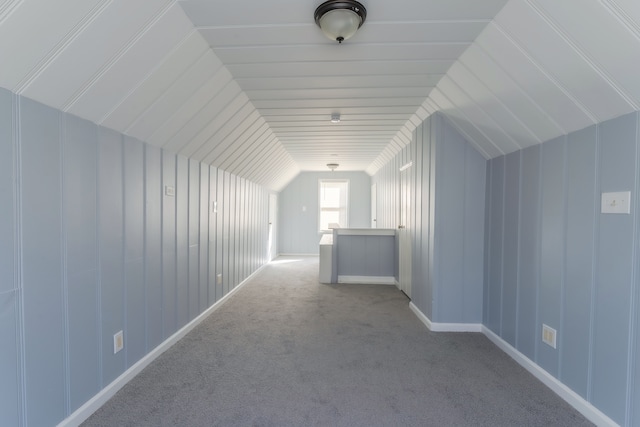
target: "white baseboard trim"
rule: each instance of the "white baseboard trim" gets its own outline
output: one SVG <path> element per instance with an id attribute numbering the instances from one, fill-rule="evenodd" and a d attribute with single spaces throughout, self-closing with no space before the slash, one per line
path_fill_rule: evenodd
<path id="1" fill-rule="evenodd" d="M 394 285 L 396 284 L 395 277 L 391 276 L 361 276 L 339 275 L 338 278 L 338 283 L 349 284 L 375 284 Z"/>
<path id="2" fill-rule="evenodd" d="M 319 253 L 280 253 L 282 254 L 278 254 L 278 256 L 273 260 L 277 260 L 277 257 L 283 256 L 290 257 L 319 257 Z"/>
<path id="3" fill-rule="evenodd" d="M 441 323 L 433 322 L 413 304 L 413 301 L 408 304 L 410 308 L 418 318 L 420 320 L 425 324 L 430 331 L 437 332 L 482 332 L 482 324 L 466 323 Z"/>
<path id="4" fill-rule="evenodd" d="M 553 391 L 589 420 L 598 426 L 613 426 L 620 426 L 586 400 L 550 374 L 496 334 L 482 324 L 482 333 L 497 346 Z"/>
<path id="5" fill-rule="evenodd" d="M 138 361 L 79 408 L 68 417 L 59 423 L 56 427 L 77 427 L 108 401 L 112 397 L 131 380 L 158 357 L 181 339 L 221 306 L 254 276 L 268 265 L 264 264 L 226 295 L 186 325 L 176 332 Z"/>
<path id="6" fill-rule="evenodd" d="M 434 323 L 411 302 L 409 303 L 410 308 L 418 318 L 421 321 L 425 324 L 430 331 L 437 332 L 478 332 L 482 333 L 497 346 L 549 388 L 553 391 L 589 420 L 598 426 L 615 427 L 619 427 L 619 425 L 579 395 L 528 358 L 485 326 L 480 324 L 456 324 Z"/>

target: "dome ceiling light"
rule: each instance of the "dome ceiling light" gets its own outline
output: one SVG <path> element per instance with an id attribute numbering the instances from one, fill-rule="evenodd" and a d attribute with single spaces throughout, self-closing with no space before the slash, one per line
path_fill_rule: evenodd
<path id="1" fill-rule="evenodd" d="M 339 167 L 339 164 L 337 163 L 328 163 L 326 166 L 333 172 L 335 169 Z"/>
<path id="2" fill-rule="evenodd" d="M 340 43 L 352 37 L 365 21 L 367 13 L 365 7 L 357 1 L 353 0 L 340 1 L 338 0 L 328 0 L 316 8 L 314 15 L 315 21 L 327 37 Z"/>

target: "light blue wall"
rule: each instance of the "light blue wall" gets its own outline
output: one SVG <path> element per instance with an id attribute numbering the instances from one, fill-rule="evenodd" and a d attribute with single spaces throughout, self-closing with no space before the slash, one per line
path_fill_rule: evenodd
<path id="1" fill-rule="evenodd" d="M 485 325 L 551 374 L 621 425 L 640 425 L 640 383 L 637 375 L 639 352 L 639 318 L 637 314 L 640 291 L 638 276 L 639 222 L 640 138 L 638 113 L 632 113 L 506 156 L 491 160 L 488 164 L 487 212 L 491 219 L 488 224 L 485 300 Z M 631 191 L 632 215 L 600 214 L 600 194 L 611 191 Z M 557 350 L 540 341 L 543 322 L 557 330 Z"/>
<path id="2" fill-rule="evenodd" d="M 0 89 L 0 228 L 0 364 L 0 425 L 56 425 L 162 342 L 226 294 L 267 261 L 268 190 L 226 172 L 163 151 L 126 136 Z M 123 329 L 125 350 L 113 355 L 113 334 Z M 164 185 L 175 186 L 175 197 L 164 196 Z M 217 286 L 214 275 L 224 271 L 223 285 Z M 211 201 L 218 200 L 218 215 L 211 213 Z"/>
<path id="3" fill-rule="evenodd" d="M 370 228 L 371 178 L 365 172 L 335 172 L 302 172 L 280 192 L 278 203 L 278 242 L 279 252 L 285 254 L 318 254 L 320 235 L 318 231 L 319 189 L 319 179 L 348 179 L 350 183 L 349 192 L 349 204 L 348 208 L 350 228 Z M 307 211 L 302 211 L 305 206 Z"/>
<path id="4" fill-rule="evenodd" d="M 399 209 L 400 167 L 412 161 L 409 171 L 411 186 L 411 219 L 409 227 L 412 241 L 412 301 L 432 322 L 449 323 L 480 323 L 482 319 L 484 236 L 486 161 L 449 123 L 443 116 L 436 114 L 429 117 L 414 131 L 411 143 L 373 177 L 373 182 L 377 184 L 377 200 L 378 226 L 386 228 L 396 228 Z"/>

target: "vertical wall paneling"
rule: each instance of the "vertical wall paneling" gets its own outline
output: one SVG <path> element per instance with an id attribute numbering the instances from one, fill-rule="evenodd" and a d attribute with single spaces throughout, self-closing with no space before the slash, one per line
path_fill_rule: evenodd
<path id="1" fill-rule="evenodd" d="M 124 330 L 125 311 L 124 302 L 124 235 L 123 178 L 123 158 L 122 135 L 104 128 L 98 128 L 98 196 L 100 289 L 102 334 L 102 386 L 107 385 L 121 374 L 125 369 L 125 351 L 113 354 L 113 335 L 119 331 Z"/>
<path id="2" fill-rule="evenodd" d="M 177 291 L 177 298 L 176 302 L 177 312 L 178 329 L 186 325 L 190 321 L 189 310 L 189 265 L 188 261 L 189 253 L 188 249 L 189 223 L 189 161 L 186 157 L 178 155 L 176 161 L 176 186 L 175 190 L 176 210 L 176 273 L 177 281 L 176 285 Z"/>
<path id="3" fill-rule="evenodd" d="M 469 323 L 476 324 L 482 321 L 483 307 L 484 235 L 485 213 L 486 160 L 456 131 L 444 117 L 437 114 L 428 118 L 414 130 L 411 143 L 377 173 L 372 179 L 378 190 L 378 226 L 386 228 L 395 228 L 398 213 L 400 185 L 400 167 L 411 160 L 411 212 L 410 225 L 413 255 L 411 297 L 415 306 L 432 321 L 438 323 Z"/>
<path id="4" fill-rule="evenodd" d="M 188 165 L 188 289 L 188 319 L 192 321 L 200 312 L 199 301 L 200 297 L 199 276 L 199 259 L 200 205 L 200 167 L 199 162 L 190 159 Z"/>
<path id="5" fill-rule="evenodd" d="M 209 270 L 209 227 L 210 197 L 209 199 L 210 185 L 209 166 L 204 164 L 200 166 L 199 216 L 199 224 L 200 226 L 198 239 L 199 249 L 199 313 L 203 313 L 210 304 L 209 291 L 209 282 L 208 278 Z"/>
<path id="6" fill-rule="evenodd" d="M 14 259 L 15 251 L 14 226 L 15 198 L 14 193 L 16 181 L 14 162 L 16 158 L 16 149 L 14 131 L 13 101 L 11 93 L 0 88 L 0 196 L 4 202 L 0 204 L 0 294 L 12 291 L 16 288 L 14 272 Z"/>
<path id="7" fill-rule="evenodd" d="M 124 230 L 125 248 L 124 259 L 126 296 L 125 294 L 126 314 L 126 321 L 124 333 L 125 341 L 125 352 L 127 360 L 127 366 L 131 366 L 133 362 L 139 360 L 145 353 L 146 348 L 145 329 L 146 312 L 140 307 L 145 307 L 144 258 L 144 147 L 141 142 L 130 137 L 125 137 L 123 146 L 124 154 Z"/>
<path id="8" fill-rule="evenodd" d="M 443 123 L 441 118 L 438 122 L 440 127 L 436 151 L 437 160 L 436 191 L 437 204 L 435 213 L 437 221 L 435 232 L 436 242 L 435 251 L 433 255 L 438 274 L 433 319 L 438 321 L 451 322 L 459 321 L 463 317 L 461 301 L 463 297 L 462 292 L 464 288 L 463 279 L 463 258 L 460 250 L 464 245 L 464 196 L 464 167 L 453 167 L 459 165 L 461 159 L 464 160 L 464 144 L 452 137 L 442 128 Z"/>
<path id="9" fill-rule="evenodd" d="M 464 244 L 461 250 L 463 261 L 463 279 L 464 289 L 462 293 L 462 322 L 481 323 L 483 306 L 484 240 L 484 229 L 486 160 L 474 147 L 465 142 L 464 147 L 464 168 L 465 172 L 463 221 L 464 237 Z"/>
<path id="10" fill-rule="evenodd" d="M 503 156 L 491 160 L 492 173 L 491 174 L 491 200 L 489 201 L 491 218 L 490 223 L 491 234 L 489 237 L 491 252 L 491 257 L 489 261 L 488 270 L 489 283 L 487 289 L 487 308 L 486 323 L 489 328 L 501 336 L 502 314 L 502 291 L 503 281 L 502 277 L 503 269 L 503 240 L 504 196 L 505 174 L 505 157 Z"/>
<path id="11" fill-rule="evenodd" d="M 630 400 L 629 419 L 634 421 L 636 425 L 640 425 L 640 364 L 637 359 L 640 354 L 640 312 L 640 276 L 640 171 L 640 166 L 636 170 L 636 190 L 633 194 L 631 208 L 635 213 L 635 267 L 634 271 L 635 273 L 633 285 L 635 292 L 634 298 L 635 302 L 633 313 L 635 320 L 633 331 L 631 353 L 630 361 L 632 362 L 631 370 L 633 377 L 628 386 L 631 391 Z M 635 114 L 636 120 L 636 165 L 640 165 L 640 111 Z"/>
<path id="12" fill-rule="evenodd" d="M 515 347 L 516 343 L 517 315 L 517 306 L 519 267 L 518 255 L 519 243 L 519 229 L 520 211 L 519 206 L 520 184 L 521 152 L 515 152 L 505 157 L 505 175 L 504 224 L 503 251 L 504 255 L 503 268 L 503 283 L 501 327 L 503 339 Z"/>
<path id="13" fill-rule="evenodd" d="M 100 390 L 99 364 L 99 345 L 98 290 L 97 273 L 98 269 L 97 240 L 97 201 L 96 197 L 97 175 L 97 127 L 89 122 L 69 115 L 65 121 L 65 138 L 63 142 L 63 197 L 64 233 L 66 252 L 67 319 L 68 337 L 70 410 L 75 410 Z"/>
<path id="14" fill-rule="evenodd" d="M 5 345 L 0 353 L 0 423 L 8 425 L 57 425 L 197 315 L 223 297 L 223 288 L 216 286 L 215 275 L 225 259 L 229 276 L 225 291 L 236 286 L 264 263 L 267 244 L 266 225 L 268 208 L 267 192 L 255 184 L 211 167 L 150 146 L 138 140 L 0 89 L 0 234 L 0 341 Z M 114 354 L 113 337 L 121 330 L 124 334 L 124 349 Z M 211 213 L 213 200 L 218 201 L 218 214 Z"/>
<path id="15" fill-rule="evenodd" d="M 236 232 L 235 237 L 235 254 L 234 277 L 235 277 L 234 284 L 234 288 L 242 280 L 241 274 L 243 267 L 242 257 L 243 247 L 242 248 L 243 235 L 244 219 L 242 216 L 242 206 L 241 202 L 244 195 L 244 180 L 241 178 L 236 176 L 236 199 L 234 204 L 235 206 L 235 214 L 236 224 L 235 228 Z"/>
<path id="16" fill-rule="evenodd" d="M 431 258 L 432 227 L 431 223 L 433 216 L 431 198 L 432 191 L 431 186 L 431 171 L 432 145 L 431 130 L 432 132 L 432 118 L 428 117 L 422 124 L 422 138 L 421 143 L 422 149 L 421 164 L 420 168 L 422 176 L 421 180 L 422 198 L 421 231 L 422 229 L 421 248 L 421 275 L 423 286 L 419 287 L 424 289 L 423 295 L 417 294 L 422 297 L 416 301 L 416 305 L 421 309 L 424 314 L 430 318 L 433 316 L 432 307 L 433 299 L 431 269 L 432 267 Z"/>
<path id="17" fill-rule="evenodd" d="M 412 216 L 412 277 L 416 278 L 415 283 L 424 283 L 424 277 L 422 245 L 423 237 L 422 210 L 422 181 L 423 153 L 423 126 L 421 123 L 413 132 L 412 138 L 413 154 L 414 163 L 412 169 L 412 194 L 414 210 Z M 420 285 L 412 286 L 412 293 L 411 297 L 413 301 L 419 302 L 419 306 L 423 306 L 425 286 Z"/>
<path id="18" fill-rule="evenodd" d="M 537 331 L 537 305 L 538 295 L 540 268 L 540 204 L 541 194 L 540 187 L 542 174 L 541 169 L 541 159 L 542 151 L 541 146 L 537 145 L 523 150 L 521 156 L 520 226 L 519 231 L 519 266 L 518 287 L 516 348 L 530 359 L 535 361 L 537 345 L 539 341 Z"/>
<path id="19" fill-rule="evenodd" d="M 229 247 L 228 251 L 229 255 L 228 278 L 228 291 L 232 290 L 235 286 L 237 282 L 236 274 L 237 256 L 236 247 L 237 249 L 237 232 L 238 225 L 237 210 L 238 180 L 236 175 L 230 173 L 230 185 L 229 190 L 230 194 L 229 207 L 229 219 L 228 223 L 229 233 Z"/>
<path id="20" fill-rule="evenodd" d="M 432 320 L 444 323 L 480 323 L 482 318 L 483 258 L 483 233 L 477 230 L 483 227 L 485 160 L 451 125 L 446 118 L 438 115 L 437 120 L 436 160 L 435 181 L 435 224 L 433 228 L 435 243 L 433 257 L 435 268 L 433 279 L 434 287 L 434 311 Z"/>
<path id="21" fill-rule="evenodd" d="M 440 138 L 440 126 L 439 116 L 430 116 L 429 123 L 429 146 L 430 150 L 429 155 L 429 217 L 428 254 L 428 275 L 427 280 L 428 286 L 427 290 L 428 294 L 428 299 L 425 314 L 431 319 L 435 317 L 434 307 L 437 296 L 437 268 L 434 261 L 435 257 L 436 233 L 436 194 L 437 152 L 437 142 Z"/>
<path id="22" fill-rule="evenodd" d="M 10 92 L 0 88 L 0 198 L 4 201 L 0 205 L 0 342 L 6 343 L 0 353 L 0 378 L 6 379 L 0 382 L 0 412 L 8 425 L 20 425 L 20 412 L 22 391 L 20 385 L 22 380 L 18 361 L 20 357 L 19 350 L 21 346 L 18 331 L 19 312 L 18 308 L 20 295 L 17 286 L 16 273 L 14 265 L 16 257 L 16 243 L 15 234 L 16 220 L 15 216 L 17 180 L 15 165 L 17 150 L 14 128 L 13 99 Z"/>
<path id="23" fill-rule="evenodd" d="M 593 375 L 592 394 L 594 404 L 602 409 L 615 421 L 621 424 L 625 422 L 626 402 L 626 382 L 629 374 L 627 364 L 630 327 L 630 301 L 632 301 L 632 274 L 634 262 L 632 258 L 633 238 L 633 218 L 638 214 L 633 211 L 632 215 L 599 214 L 600 221 L 596 267 L 595 317 Z M 636 195 L 635 180 L 637 133 L 636 129 L 637 114 L 631 114 L 602 123 L 599 127 L 600 155 L 599 163 L 600 179 L 600 191 L 630 191 Z"/>
<path id="24" fill-rule="evenodd" d="M 219 212 L 217 208 L 218 192 L 217 194 L 218 184 L 218 173 L 217 168 L 208 165 L 209 173 L 209 193 L 210 203 L 207 209 L 210 211 L 209 218 L 209 234 L 208 238 L 209 250 L 209 269 L 208 274 L 209 280 L 208 284 L 209 288 L 208 292 L 209 300 L 209 306 L 219 299 L 216 286 L 216 276 L 218 272 L 217 267 L 217 224 Z M 216 209 L 214 212 L 214 201 L 216 204 Z"/>
<path id="25" fill-rule="evenodd" d="M 597 168 L 597 130 L 596 125 L 568 135 L 567 159 L 567 217 L 566 244 L 565 302 L 560 340 L 562 350 L 560 363 L 562 368 L 560 378 L 566 384 L 583 397 L 587 398 L 591 330 L 590 321 L 592 303 L 594 254 L 595 246 L 596 213 L 599 209 L 599 199 L 596 194 Z"/>
<path id="26" fill-rule="evenodd" d="M 538 310 L 539 324 L 536 330 L 541 332 L 543 323 L 561 332 L 561 301 L 564 278 L 564 262 L 565 188 L 565 172 L 566 140 L 564 136 L 545 143 L 542 150 L 542 184 L 541 219 L 542 223 L 540 275 L 539 300 Z M 537 363 L 553 375 L 557 377 L 559 366 L 558 350 L 547 345 L 540 345 L 538 349 Z"/>
<path id="27" fill-rule="evenodd" d="M 223 274 L 222 278 L 223 282 L 223 294 L 226 295 L 231 288 L 229 287 L 231 276 L 230 272 L 231 268 L 231 247 L 230 240 L 233 236 L 231 215 L 232 213 L 231 204 L 232 190 L 231 181 L 232 175 L 228 172 L 224 171 L 224 192 L 223 211 L 224 209 L 223 221 L 224 225 L 223 250 L 224 255 L 223 260 Z"/>
<path id="28" fill-rule="evenodd" d="M 66 414 L 64 366 L 65 346 L 62 271 L 61 189 L 60 117 L 58 112 L 33 101 L 21 99 L 21 120 L 20 127 L 22 202 L 22 243 L 25 357 L 26 377 L 26 421 L 32 425 L 43 425 L 62 420 Z"/>
<path id="29" fill-rule="evenodd" d="M 167 194 L 170 187 L 175 190 L 176 182 L 176 156 L 163 150 L 162 155 L 162 256 L 163 320 L 163 336 L 165 339 L 172 335 L 178 328 L 177 317 L 177 299 L 176 295 L 177 291 L 176 278 L 176 199 L 175 195 Z"/>
<path id="30" fill-rule="evenodd" d="M 483 310 L 482 321 L 484 325 L 488 324 L 490 306 L 489 305 L 489 291 L 491 278 L 489 273 L 490 271 L 489 267 L 491 262 L 492 248 L 490 243 L 492 234 L 491 229 L 491 220 L 492 213 L 491 209 L 493 198 L 493 192 L 492 181 L 493 170 L 492 166 L 493 162 L 490 160 L 486 162 L 486 171 L 485 186 L 486 190 L 485 197 L 485 211 L 484 234 L 484 262 L 483 285 Z"/>
<path id="31" fill-rule="evenodd" d="M 636 336 L 638 285 L 637 271 L 638 225 L 638 202 L 639 156 L 638 113 L 631 113 L 521 151 L 519 207 L 520 215 L 519 237 L 516 348 L 620 425 L 635 425 L 638 411 L 637 345 Z M 505 174 L 502 157 L 489 161 L 490 189 L 489 197 L 491 221 L 488 225 L 487 290 L 498 289 L 500 278 L 493 274 L 495 266 L 504 265 L 505 272 L 515 261 L 502 253 L 502 241 L 506 242 L 511 217 L 517 214 L 510 199 L 508 184 L 499 183 L 496 177 Z M 631 191 L 631 214 L 601 214 L 601 192 Z M 510 330 L 491 321 L 499 313 L 490 297 L 485 325 L 507 340 Z M 556 350 L 541 341 L 541 327 L 543 323 L 557 330 Z M 504 314 L 515 303 L 507 297 L 509 287 L 506 276 L 501 294 Z M 501 198 L 505 199 L 504 217 L 495 212 Z M 512 173 L 507 159 L 506 176 L 508 181 L 519 178 Z M 505 229 L 505 240 L 496 238 L 497 230 Z"/>
<path id="32" fill-rule="evenodd" d="M 216 227 L 217 228 L 216 235 L 216 298 L 219 299 L 225 295 L 224 284 L 224 275 L 226 271 L 224 264 L 226 261 L 225 246 L 225 230 L 223 226 L 225 215 L 225 199 L 229 195 L 225 196 L 225 171 L 218 169 L 217 172 L 217 202 Z M 218 279 L 218 275 L 223 275 L 222 280 Z"/>
<path id="33" fill-rule="evenodd" d="M 159 345 L 163 340 L 163 303 L 162 252 L 162 199 L 163 195 L 162 180 L 162 153 L 160 149 L 145 144 L 145 259 L 146 331 L 146 348 L 147 352 Z"/>

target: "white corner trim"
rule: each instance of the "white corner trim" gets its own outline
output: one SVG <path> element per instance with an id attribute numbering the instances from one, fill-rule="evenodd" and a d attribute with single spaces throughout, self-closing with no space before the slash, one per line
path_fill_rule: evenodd
<path id="1" fill-rule="evenodd" d="M 394 285 L 396 284 L 395 277 L 391 276 L 361 276 L 339 275 L 338 278 L 338 283 L 347 284 L 375 284 Z"/>
<path id="2" fill-rule="evenodd" d="M 254 276 L 269 264 L 264 264 L 222 298 L 194 319 L 152 350 L 89 400 L 69 416 L 58 424 L 57 427 L 76 427 L 86 420 L 112 397 L 131 380 L 158 357 L 181 339 L 221 306 Z"/>
<path id="3" fill-rule="evenodd" d="M 482 325 L 474 323 L 439 323 L 433 322 L 412 303 L 414 302 L 410 302 L 409 307 L 414 313 L 427 327 L 430 331 L 437 332 L 482 332 Z"/>
<path id="4" fill-rule="evenodd" d="M 432 324 L 429 318 L 417 308 L 417 306 L 411 301 L 409 304 L 410 309 L 411 309 L 421 322 L 425 324 L 426 327 L 430 330 L 432 330 Z"/>
<path id="5" fill-rule="evenodd" d="M 497 346 L 558 395 L 589 420 L 598 426 L 609 426 L 614 427 L 620 426 L 586 400 L 550 374 L 511 345 L 485 326 L 482 324 L 482 333 Z"/>

